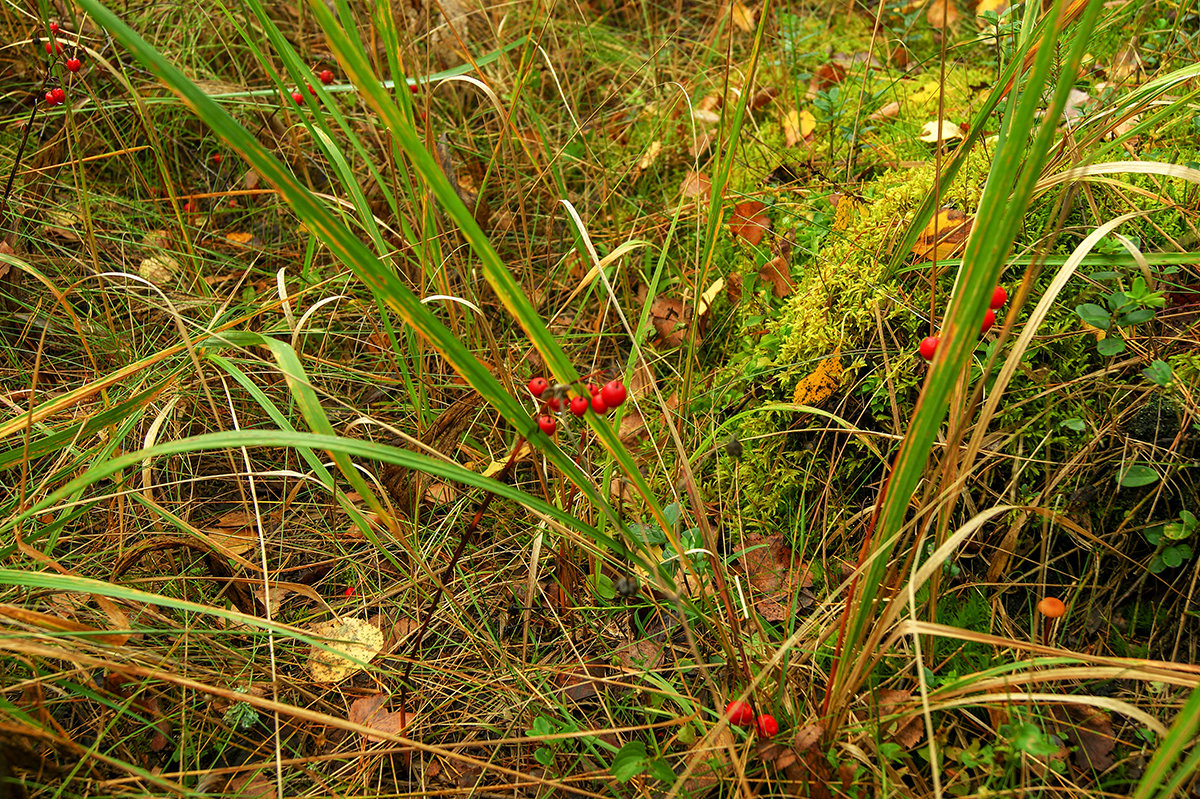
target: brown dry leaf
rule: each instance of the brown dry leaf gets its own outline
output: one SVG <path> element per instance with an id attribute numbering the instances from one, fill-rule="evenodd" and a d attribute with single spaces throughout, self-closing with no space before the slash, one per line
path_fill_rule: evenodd
<path id="1" fill-rule="evenodd" d="M 754 31 L 757 11 L 748 7 L 739 0 L 734 0 L 729 12 L 733 23 L 737 28 L 743 32 L 748 33 Z"/>
<path id="2" fill-rule="evenodd" d="M 961 14 L 952 0 L 930 0 L 926 15 L 929 24 L 933 27 L 945 30 L 949 28 L 957 28 L 961 20 Z"/>
<path id="3" fill-rule="evenodd" d="M 867 118 L 876 121 L 888 119 L 892 118 L 898 115 L 900 110 L 900 103 L 897 101 L 893 101 L 882 107 Z"/>
<path id="4" fill-rule="evenodd" d="M 318 623 L 311 628 L 314 637 L 327 639 L 334 652 L 314 646 L 310 647 L 309 668 L 315 681 L 329 683 L 339 682 L 364 667 L 360 663 L 369 663 L 382 648 L 384 640 L 383 633 L 376 627 L 362 620 L 348 617 Z"/>
<path id="5" fill-rule="evenodd" d="M 246 190 L 255 190 L 259 185 L 261 180 L 260 176 L 254 169 L 248 169 L 242 177 L 242 184 Z"/>
<path id="6" fill-rule="evenodd" d="M 658 667 L 662 660 L 664 643 L 641 638 L 637 638 L 619 647 L 614 652 L 617 661 L 622 667 L 632 670 L 652 670 Z"/>
<path id="7" fill-rule="evenodd" d="M 834 62 L 829 62 L 818 68 L 814 78 L 814 86 L 817 91 L 821 91 L 834 85 L 839 84 L 845 79 L 847 73 L 844 67 Z"/>
<path id="8" fill-rule="evenodd" d="M 385 708 L 389 697 L 385 694 L 377 694 L 372 696 L 362 697 L 356 700 L 351 704 L 348 715 L 348 720 L 353 723 L 371 728 L 390 735 L 400 735 L 407 725 L 407 714 L 397 711 L 390 711 Z M 385 741 L 384 737 L 369 735 L 363 735 L 367 741 Z"/>
<path id="9" fill-rule="evenodd" d="M 572 668 L 557 675 L 557 682 L 562 688 L 563 695 L 568 699 L 574 702 L 580 702 L 595 697 L 607 689 L 606 680 L 618 674 L 617 670 L 602 661 L 592 661 Z"/>
<path id="10" fill-rule="evenodd" d="M 922 740 L 924 733 L 923 721 L 919 713 L 911 713 L 890 721 L 883 721 L 884 717 L 896 715 L 903 712 L 912 697 L 911 692 L 906 690 L 882 689 L 877 694 L 877 707 L 881 722 L 881 732 L 889 740 L 904 749 L 909 750 Z"/>
<path id="11" fill-rule="evenodd" d="M 78 633 L 88 636 L 87 640 L 101 642 L 114 646 L 123 646 L 130 636 L 101 634 L 98 629 L 75 621 L 6 604 L 0 604 L 0 616 L 7 617 L 26 625 L 34 626 L 57 633 Z"/>
<path id="12" fill-rule="evenodd" d="M 425 503 L 433 505 L 442 505 L 450 503 L 456 500 L 458 496 L 458 491 L 451 485 L 440 482 L 431 482 L 425 487 L 424 498 Z"/>
<path id="13" fill-rule="evenodd" d="M 668 347 L 677 347 L 683 344 L 687 334 L 688 320 L 690 316 L 682 301 L 676 298 L 666 297 L 659 295 L 651 304 L 650 313 L 651 321 L 660 338 L 661 345 Z"/>
<path id="14" fill-rule="evenodd" d="M 196 793 L 224 797 L 231 799 L 272 799 L 276 794 L 275 784 L 261 771 L 236 774 L 228 780 L 226 774 L 218 772 L 208 772 L 203 775 L 196 786 Z"/>
<path id="15" fill-rule="evenodd" d="M 649 435 L 645 419 L 640 411 L 636 407 L 630 406 L 621 417 L 618 430 L 618 439 L 627 447 L 631 447 L 648 439 Z"/>
<path id="16" fill-rule="evenodd" d="M 794 293 L 796 285 L 791 275 L 786 260 L 781 256 L 776 256 L 759 270 L 759 279 L 771 287 L 772 293 L 776 298 L 786 298 Z"/>
<path id="17" fill-rule="evenodd" d="M 757 110 L 769 104 L 780 94 L 780 90 L 776 87 L 765 87 L 758 92 L 750 99 L 750 106 L 752 110 Z"/>
<path id="18" fill-rule="evenodd" d="M 967 217 L 962 211 L 955 209 L 943 209 L 929 222 L 914 245 L 913 252 L 921 260 L 939 260 L 952 257 L 964 248 L 973 225 L 973 218 Z"/>
<path id="19" fill-rule="evenodd" d="M 840 387 L 846 371 L 841 361 L 840 351 L 821 361 L 813 372 L 800 380 L 795 388 L 792 401 L 797 404 L 815 406 L 825 401 L 835 394 Z"/>
<path id="20" fill-rule="evenodd" d="M 1114 764 L 1112 753 L 1117 742 L 1109 714 L 1101 709 L 1087 705 L 1065 703 L 1050 706 L 1051 715 L 1064 738 L 1078 746 L 1071 756 L 1077 768 L 1086 771 L 1104 771 Z"/>
<path id="21" fill-rule="evenodd" d="M 829 787 L 833 779 L 833 773 L 821 747 L 817 746 L 825 730 L 822 724 L 810 724 L 803 727 L 795 734 L 791 748 L 774 743 L 759 746 L 759 751 L 762 759 L 784 773 L 793 785 L 794 795 L 811 797 L 809 799 L 829 799 L 832 795 Z"/>
<path id="22" fill-rule="evenodd" d="M 702 796 L 718 784 L 723 777 L 731 772 L 729 748 L 736 745 L 732 731 L 727 727 L 714 734 L 700 739 L 688 756 L 686 766 L 691 768 L 691 773 L 681 786 L 680 795 L 687 796 Z"/>
<path id="23" fill-rule="evenodd" d="M 783 621 L 793 610 L 793 606 L 802 609 L 811 605 L 813 600 L 810 590 L 813 580 L 809 569 L 805 567 L 795 551 L 788 545 L 781 534 L 764 536 L 755 532 L 744 537 L 744 550 L 738 560 L 739 567 L 747 576 L 750 586 L 754 589 L 753 596 L 755 611 L 767 621 Z"/>
<path id="24" fill-rule="evenodd" d="M 765 234 L 771 227 L 770 219 L 764 212 L 766 205 L 756 200 L 748 200 L 735 205 L 728 224 L 730 232 L 735 238 L 742 238 L 752 246 L 757 246 L 762 240 Z"/>
<path id="25" fill-rule="evenodd" d="M 686 199 L 699 199 L 701 206 L 706 206 L 711 196 L 711 182 L 709 178 L 701 173 L 689 170 L 681 185 L 681 195 Z"/>

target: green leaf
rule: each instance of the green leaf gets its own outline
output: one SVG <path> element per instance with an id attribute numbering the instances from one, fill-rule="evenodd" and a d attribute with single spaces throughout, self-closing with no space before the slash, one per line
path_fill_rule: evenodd
<path id="1" fill-rule="evenodd" d="M 1125 350 L 1126 346 L 1124 339 L 1117 337 L 1110 337 L 1102 340 L 1097 343 L 1097 352 L 1103 356 L 1110 357 L 1115 355 Z"/>
<path id="2" fill-rule="evenodd" d="M 1106 330 L 1110 327 L 1111 321 L 1111 317 L 1108 311 L 1101 306 L 1090 303 L 1086 303 L 1077 306 L 1075 310 L 1077 315 L 1085 322 L 1094 327 Z"/>
<path id="3" fill-rule="evenodd" d="M 1147 541 L 1152 545 L 1157 546 L 1162 540 L 1164 536 L 1164 531 L 1165 525 L 1160 524 L 1145 530 L 1143 534 Z"/>
<path id="4" fill-rule="evenodd" d="M 640 741 L 631 741 L 623 746 L 615 755 L 610 768 L 612 774 L 620 783 L 625 783 L 645 770 L 647 763 L 647 754 L 645 744 Z"/>
<path id="5" fill-rule="evenodd" d="M 534 751 L 534 757 L 537 762 L 543 766 L 548 767 L 553 762 L 554 756 L 553 750 L 547 747 L 540 747 Z"/>
<path id="6" fill-rule="evenodd" d="M 590 585 L 593 593 L 598 597 L 605 600 L 611 600 L 615 598 L 616 594 L 612 580 L 607 576 L 596 572 L 589 580 Z"/>
<path id="7" fill-rule="evenodd" d="M 1168 539 L 1174 541 L 1180 541 L 1185 540 L 1190 537 L 1191 533 L 1183 524 L 1177 523 L 1168 523 L 1163 526 L 1163 535 Z"/>
<path id="8" fill-rule="evenodd" d="M 1189 532 L 1195 531 L 1200 523 L 1195 515 L 1191 512 L 1187 510 L 1180 511 L 1180 519 Z"/>
<path id="9" fill-rule="evenodd" d="M 1151 467 L 1138 464 L 1128 466 L 1118 474 L 1117 481 L 1122 487 L 1139 487 L 1149 485 L 1159 480 L 1159 474 Z"/>
<path id="10" fill-rule="evenodd" d="M 1168 567 L 1175 568 L 1181 565 L 1183 561 L 1182 553 L 1176 547 L 1167 547 L 1161 554 L 1162 562 Z"/>
<path id="11" fill-rule="evenodd" d="M 1118 323 L 1122 325 L 1136 325 L 1144 323 L 1154 318 L 1155 314 L 1154 310 L 1147 308 L 1141 308 L 1132 311 L 1122 316 Z"/>
<path id="12" fill-rule="evenodd" d="M 1076 418 L 1072 418 L 1061 421 L 1060 425 L 1076 432 L 1083 432 L 1086 428 L 1086 424 L 1083 420 Z"/>
<path id="13" fill-rule="evenodd" d="M 1173 377 L 1173 372 L 1169 364 L 1161 360 L 1155 360 L 1146 369 L 1142 370 L 1142 375 L 1152 382 L 1160 386 L 1167 386 L 1171 381 Z"/>
<path id="14" fill-rule="evenodd" d="M 1161 555 L 1155 555 L 1152 559 L 1148 566 L 1149 571 L 1154 574 L 1158 574 L 1165 570 L 1166 567 L 1164 563 Z"/>

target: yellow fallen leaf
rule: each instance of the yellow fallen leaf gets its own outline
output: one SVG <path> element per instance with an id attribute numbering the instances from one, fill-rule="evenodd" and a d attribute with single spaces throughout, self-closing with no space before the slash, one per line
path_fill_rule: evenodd
<path id="1" fill-rule="evenodd" d="M 943 119 L 940 123 L 936 120 L 932 120 L 924 124 L 921 135 L 916 138 L 921 141 L 932 143 L 943 141 L 947 141 L 958 138 L 963 138 L 963 134 L 959 126 Z"/>
<path id="2" fill-rule="evenodd" d="M 976 15 L 981 16 L 989 11 L 993 12 L 998 16 L 1002 15 L 1008 9 L 1009 5 L 1008 0 L 979 0 L 976 10 Z"/>
<path id="3" fill-rule="evenodd" d="M 756 11 L 749 8 L 739 0 L 735 0 L 732 5 L 731 12 L 732 21 L 735 26 L 742 31 L 747 33 L 753 31 L 755 27 Z"/>
<path id="4" fill-rule="evenodd" d="M 944 30 L 948 28 L 957 28 L 961 17 L 960 13 L 952 0 L 930 0 L 926 15 L 930 26 Z"/>
<path id="5" fill-rule="evenodd" d="M 840 387 L 845 370 L 840 358 L 840 350 L 833 355 L 821 361 L 813 372 L 799 381 L 794 391 L 793 402 L 797 404 L 808 405 L 816 405 L 822 403 L 834 394 Z"/>
<path id="6" fill-rule="evenodd" d="M 315 682 L 336 683 L 360 670 L 376 656 L 382 648 L 384 641 L 383 633 L 376 627 L 363 620 L 348 617 L 319 623 L 310 628 L 314 638 L 327 639 L 332 651 L 314 646 L 310 648 L 309 669 Z"/>
<path id="7" fill-rule="evenodd" d="M 808 138 L 816 128 L 816 120 L 814 114 L 808 109 L 788 111 L 784 119 L 785 146 L 790 147 Z"/>

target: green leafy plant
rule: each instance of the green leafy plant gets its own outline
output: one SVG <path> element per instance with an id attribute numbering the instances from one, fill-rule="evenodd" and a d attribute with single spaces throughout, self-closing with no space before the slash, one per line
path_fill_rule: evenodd
<path id="1" fill-rule="evenodd" d="M 1149 290 L 1143 276 L 1134 277 L 1129 291 L 1118 289 L 1105 296 L 1105 305 L 1086 303 L 1077 306 L 1075 312 L 1086 323 L 1096 328 L 1115 334 L 1118 328 L 1136 326 L 1154 319 L 1156 310 L 1165 304 L 1165 298 L 1162 292 Z M 1096 348 L 1098 353 L 1105 356 L 1112 356 L 1124 351 L 1126 347 L 1125 338 L 1120 335 L 1109 335 L 1097 342 Z"/>
<path id="2" fill-rule="evenodd" d="M 1146 540 L 1156 548 L 1147 567 L 1153 573 L 1158 574 L 1169 568 L 1177 568 L 1193 557 L 1193 550 L 1188 542 L 1197 531 L 1200 524 L 1196 516 L 1189 511 L 1185 510 L 1180 512 L 1179 521 L 1157 525 L 1146 530 L 1144 534 Z"/>

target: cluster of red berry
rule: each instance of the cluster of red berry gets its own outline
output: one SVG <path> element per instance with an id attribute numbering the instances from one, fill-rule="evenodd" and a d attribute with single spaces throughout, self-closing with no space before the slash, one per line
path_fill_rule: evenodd
<path id="1" fill-rule="evenodd" d="M 730 701 L 726 708 L 726 715 L 734 726 L 745 727 L 756 726 L 759 734 L 764 737 L 774 737 L 779 731 L 779 725 L 775 718 L 767 713 L 756 716 L 750 704 L 741 700 Z"/>
<path id="2" fill-rule="evenodd" d="M 586 387 L 590 396 L 576 395 L 568 399 L 565 392 L 566 387 L 562 385 L 563 392 L 553 392 L 543 401 L 544 409 L 549 412 L 539 416 L 537 421 L 540 429 L 548 435 L 553 435 L 557 428 L 557 419 L 552 415 L 566 410 L 578 417 L 584 416 L 589 409 L 596 413 L 602 414 L 621 405 L 627 399 L 627 389 L 621 380 L 613 380 L 599 388 L 590 384 Z M 550 389 L 550 384 L 543 376 L 536 376 L 528 382 L 528 389 L 535 397 L 541 399 Z"/>
<path id="3" fill-rule="evenodd" d="M 47 55 L 63 55 L 63 45 L 55 38 L 61 29 L 58 22 L 50 22 L 49 27 L 52 38 L 44 44 Z M 49 108 L 65 103 L 65 90 L 61 87 L 54 87 L 45 93 L 45 103 Z M 78 73 L 82 67 L 82 61 L 76 56 L 70 56 L 65 61 L 65 68 L 72 73 Z"/>
<path id="4" fill-rule="evenodd" d="M 981 335 L 986 334 L 995 323 L 996 319 L 996 311 L 1007 301 L 1007 291 L 1001 286 L 997 286 L 994 290 L 989 309 L 985 313 L 981 329 Z M 919 347 L 919 353 L 926 361 L 932 361 L 941 339 L 937 336 L 928 336 L 921 341 Z"/>
<path id="5" fill-rule="evenodd" d="M 318 74 L 318 78 L 323 85 L 329 85 L 333 83 L 335 77 L 333 72 L 328 69 L 323 69 Z M 291 94 L 292 98 L 297 105 L 303 104 L 303 95 L 298 89 Z M 311 84 L 306 84 L 307 89 L 312 96 L 316 96 L 316 92 L 314 88 Z"/>

